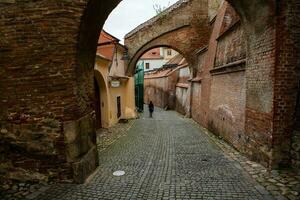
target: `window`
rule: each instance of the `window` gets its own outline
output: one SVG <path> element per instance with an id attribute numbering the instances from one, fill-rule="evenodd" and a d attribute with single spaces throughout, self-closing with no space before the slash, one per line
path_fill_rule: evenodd
<path id="1" fill-rule="evenodd" d="M 172 50 L 170 49 L 167 50 L 167 55 L 170 56 L 172 55 Z"/>
<path id="2" fill-rule="evenodd" d="M 146 63 L 145 69 L 146 67 L 146 69 L 150 69 L 150 63 Z"/>

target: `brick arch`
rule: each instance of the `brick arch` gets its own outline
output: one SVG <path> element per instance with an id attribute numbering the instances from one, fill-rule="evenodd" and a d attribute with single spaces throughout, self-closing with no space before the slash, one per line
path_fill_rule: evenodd
<path id="1" fill-rule="evenodd" d="M 93 73 L 96 39 L 105 20 L 112 9 L 116 7 L 120 0 L 79 0 L 56 2 L 58 1 L 32 0 L 30 1 L 0 1 L 0 95 L 0 117 L 1 147 L 6 154 L 1 163 L 12 161 L 14 167 L 54 174 L 53 177 L 59 179 L 73 179 L 81 183 L 97 165 L 97 153 L 94 143 L 94 120 L 92 103 Z M 299 79 L 299 26 L 299 0 L 278 1 L 272 0 L 228 0 L 241 16 L 249 31 L 247 42 L 248 54 L 246 75 L 247 79 L 246 131 L 251 137 L 261 133 L 271 140 L 267 150 L 253 156 L 271 165 L 276 165 L 285 160 L 289 150 L 288 144 L 292 125 L 294 121 L 291 113 L 295 110 L 296 100 L 296 89 L 295 85 Z M 191 0 L 195 12 L 187 12 L 191 18 L 177 19 L 180 26 L 189 25 L 193 27 L 194 33 L 202 33 L 189 39 L 194 40 L 189 44 L 195 44 L 190 49 L 198 48 L 208 40 L 207 36 L 210 30 L 208 25 L 206 12 L 207 8 L 205 0 Z M 147 41 L 178 27 L 178 23 L 170 24 L 161 28 L 158 32 L 153 31 Z M 139 46 L 131 48 L 136 50 L 148 42 L 142 41 L 130 45 Z M 10 152 L 11 147 L 17 147 L 20 152 Z M 136 51 L 129 51 L 129 55 L 133 56 Z M 254 145 L 252 148 L 261 148 Z"/>
<path id="2" fill-rule="evenodd" d="M 103 75 L 99 69 L 95 69 L 94 71 L 94 75 L 95 79 L 96 80 L 99 87 L 100 99 L 98 100 L 99 104 L 100 108 L 101 111 L 100 116 L 98 119 L 98 120 L 102 120 L 100 122 L 103 128 L 104 126 L 104 128 L 108 127 L 109 123 L 109 106 L 107 106 L 111 103 L 108 100 L 108 86 L 106 81 L 105 80 Z M 107 105 L 105 107 L 101 106 L 103 105 Z M 97 102 L 96 100 L 95 102 Z"/>
<path id="3" fill-rule="evenodd" d="M 248 140 L 246 147 L 250 157 L 261 162 L 267 166 L 272 167 L 276 167 L 280 165 L 288 165 L 290 158 L 289 154 L 291 133 L 294 122 L 293 113 L 296 108 L 297 82 L 299 79 L 299 51 L 299 28 L 295 28 L 295 23 L 300 24 L 296 17 L 300 10 L 296 8 L 300 4 L 295 0 L 282 1 L 268 0 L 256 0 L 252 1 L 242 0 L 228 0 L 228 2 L 240 16 L 246 35 L 247 58 L 246 63 L 246 121 L 245 130 Z M 134 64 L 142 52 L 153 44 L 163 43 L 176 37 L 176 33 L 179 29 L 172 28 L 172 19 L 156 17 L 141 25 L 126 36 L 125 43 L 129 48 L 129 54 L 131 57 L 129 64 L 129 72 L 133 73 Z M 197 19 L 204 23 L 200 25 L 209 29 L 207 25 L 208 21 L 204 19 L 201 10 L 196 4 L 208 6 L 201 0 L 188 1 L 195 8 L 194 12 L 190 10 L 187 16 L 195 14 L 198 11 Z M 186 44 L 194 42 L 199 49 L 202 46 L 197 41 L 197 37 L 187 31 L 186 33 L 193 36 L 183 40 L 176 40 L 178 46 L 182 42 Z M 179 9 L 168 13 L 173 19 L 180 21 L 176 17 L 180 11 L 188 11 L 188 6 L 179 7 Z M 186 24 L 199 34 L 204 33 L 204 31 L 193 26 L 192 16 Z M 181 51 L 187 48 L 188 58 L 195 49 L 190 45 L 186 45 Z M 206 98 L 207 108 L 209 107 L 209 97 Z M 205 38 L 203 44 L 209 39 Z M 211 89 L 206 88 L 207 92 Z M 164 25 L 165 29 L 160 27 Z M 207 31 L 205 35 L 209 35 Z"/>
<path id="4" fill-rule="evenodd" d="M 190 63 L 194 63 L 196 59 L 194 52 L 198 49 L 207 44 L 209 32 L 210 30 L 208 22 L 208 4 L 206 0 L 181 0 L 162 13 L 142 24 L 125 36 L 125 44 L 128 48 L 128 53 L 130 58 L 128 68 L 128 74 L 131 75 L 134 73 L 135 65 L 139 57 L 148 49 L 150 49 L 155 46 L 171 46 L 179 51 Z"/>
<path id="5" fill-rule="evenodd" d="M 89 0 L 84 10 L 80 20 L 80 24 L 77 38 L 76 59 L 76 65 L 75 74 L 76 72 L 77 97 L 80 102 L 85 102 L 85 105 L 80 105 L 80 113 L 90 112 L 93 109 L 89 106 L 93 103 L 93 72 L 98 41 L 99 36 L 105 21 L 107 17 L 110 13 L 118 4 L 121 0 L 114 0 L 109 3 L 104 1 L 94 0 Z M 70 114 L 65 111 L 65 115 L 67 116 Z M 86 101 L 90 98 L 90 102 Z"/>

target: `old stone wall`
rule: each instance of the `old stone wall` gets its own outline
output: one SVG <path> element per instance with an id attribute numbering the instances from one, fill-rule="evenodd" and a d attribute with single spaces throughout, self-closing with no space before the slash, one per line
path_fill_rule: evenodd
<path id="1" fill-rule="evenodd" d="M 175 110 L 183 115 L 186 115 L 188 111 L 188 107 L 187 109 L 188 103 L 189 94 L 188 92 L 189 88 L 188 85 L 178 85 L 176 88 L 176 105 Z"/>
<path id="2" fill-rule="evenodd" d="M 0 0 L 0 117 L 1 165 L 4 169 L 0 175 L 13 179 L 43 179 L 48 177 L 54 179 L 73 179 L 80 182 L 97 166 L 94 136 L 94 100 L 93 71 L 97 40 L 103 24 L 108 15 L 120 0 L 75 0 L 71 1 L 21 0 Z M 245 124 L 245 139 L 244 152 L 253 159 L 271 167 L 289 163 L 291 158 L 296 160 L 290 153 L 291 138 L 294 132 L 296 120 L 295 115 L 300 69 L 299 0 L 278 1 L 270 0 L 228 0 L 235 12 L 240 16 L 246 39 L 247 58 L 245 66 L 246 89 Z M 242 72 L 236 72 L 231 75 L 220 75 L 212 77 L 212 73 L 221 73 L 220 69 L 214 68 L 218 45 L 217 39 L 224 28 L 224 18 L 230 10 L 226 1 L 219 10 L 216 19 L 208 21 L 208 6 L 206 0 L 182 0 L 180 5 L 174 7 L 169 11 L 177 16 L 165 15 L 156 17 L 151 23 L 139 28 L 136 43 L 131 35 L 127 37 L 130 49 L 129 55 L 134 57 L 131 70 L 134 71 L 135 60 L 147 50 L 154 46 L 163 45 L 173 47 L 190 60 L 191 68 L 197 68 L 197 51 L 208 45 L 204 68 L 197 73 L 198 83 L 201 87 L 198 114 L 193 114 L 202 125 L 208 127 L 210 117 L 211 97 L 226 76 L 242 76 Z M 221 67 L 224 62 L 234 61 L 242 55 L 229 49 L 227 53 L 233 60 L 218 55 Z M 70 131 L 75 139 L 67 141 L 66 134 Z M 235 21 L 234 15 L 225 25 Z M 240 66 L 243 62 L 236 62 L 234 66 Z M 16 170 L 22 175 L 15 176 Z M 233 85 L 228 79 L 226 84 Z M 236 91 L 242 91 L 241 85 Z"/>
<path id="3" fill-rule="evenodd" d="M 144 102 L 147 104 L 149 104 L 151 100 L 152 101 L 154 105 L 158 107 L 165 108 L 167 105 L 168 104 L 169 92 L 167 88 L 168 84 L 168 79 L 167 77 L 163 77 L 153 78 L 147 79 L 145 75 L 144 88 Z"/>
<path id="4" fill-rule="evenodd" d="M 208 128 L 221 137 L 239 149 L 243 148 L 243 141 L 245 137 L 244 133 L 245 119 L 246 90 L 245 74 L 242 70 L 241 72 L 230 73 L 226 74 L 214 75 L 212 78 L 211 92 L 210 101 L 210 115 L 209 119 Z"/>
<path id="5" fill-rule="evenodd" d="M 201 118 L 202 114 L 198 111 L 200 111 L 201 103 L 201 82 L 192 82 L 192 90 L 191 107 L 191 118 L 193 118 L 196 122 L 201 123 Z"/>
<path id="6" fill-rule="evenodd" d="M 215 61 L 214 66 L 214 68 L 221 67 L 225 65 L 239 61 L 240 61 L 246 58 L 246 45 L 245 40 L 244 31 L 239 22 L 235 22 L 237 23 L 231 25 L 228 29 L 227 32 L 223 33 L 218 38 L 218 43 Z M 226 20 L 227 16 L 225 16 Z"/>
<path id="7" fill-rule="evenodd" d="M 278 3 L 277 17 L 276 44 L 276 55 L 277 55 L 275 72 L 274 73 L 275 77 L 274 96 L 274 129 L 273 140 L 274 152 L 273 163 L 281 159 L 280 165 L 289 166 L 290 162 L 289 152 L 290 150 L 291 138 L 293 143 L 298 140 L 300 142 L 299 137 L 297 137 L 297 131 L 293 131 L 295 128 L 295 117 L 297 101 L 297 97 L 300 77 L 300 29 L 299 25 L 300 21 L 299 17 L 300 9 L 299 10 L 300 3 L 299 1 L 291 0 Z M 299 159 L 299 145 L 296 149 L 294 144 L 293 150 L 292 159 Z"/>
<path id="8" fill-rule="evenodd" d="M 175 110 L 180 113 L 184 115 L 189 115 L 190 106 L 191 102 L 190 103 L 191 93 L 191 86 L 189 82 L 188 81 L 190 78 L 190 70 L 188 66 L 183 66 L 182 68 L 178 69 L 179 75 L 178 74 L 178 79 L 176 85 L 176 105 Z"/>
<path id="9" fill-rule="evenodd" d="M 251 1 L 243 0 L 228 0 L 224 1 L 215 18 L 210 20 L 206 27 L 211 38 L 201 43 L 194 42 L 195 48 L 184 46 L 174 46 L 180 53 L 188 49 L 186 57 L 190 57 L 191 49 L 201 49 L 207 45 L 207 56 L 204 60 L 204 67 L 195 62 L 191 59 L 192 68 L 199 68 L 197 72 L 193 73 L 194 79 L 201 83 L 201 97 L 197 107 L 198 111 L 191 110 L 202 125 L 208 127 L 211 120 L 210 113 L 211 98 L 213 85 L 217 82 L 216 74 L 226 74 L 233 71 L 240 74 L 243 69 L 245 74 L 239 77 L 245 77 L 245 110 L 244 145 L 242 151 L 254 160 L 258 161 L 267 166 L 276 167 L 290 163 L 291 138 L 295 121 L 294 117 L 296 102 L 297 86 L 300 75 L 299 64 L 299 17 L 299 1 L 295 0 L 280 1 L 256 0 Z M 132 49 L 138 49 L 137 53 L 131 53 L 137 57 L 152 45 L 168 45 L 170 41 L 181 41 L 180 37 L 175 37 L 169 32 L 165 34 L 154 29 L 169 20 L 161 21 L 156 19 L 148 24 L 141 25 L 134 34 L 139 34 L 138 40 L 142 43 L 130 43 L 138 45 Z M 191 32 L 181 30 L 180 34 L 194 38 Z M 150 26 L 156 36 L 150 34 L 146 36 L 145 32 Z M 226 41 L 223 37 L 229 37 L 232 43 Z M 244 37 L 239 37 L 240 31 L 244 32 Z M 230 37 L 230 33 L 237 36 Z M 245 46 L 240 44 L 245 41 Z M 240 91 L 244 90 L 241 85 Z M 169 41 L 164 44 L 164 40 Z M 213 67 L 222 67 L 218 69 Z M 198 29 L 198 33 L 202 32 Z"/>
<path id="10" fill-rule="evenodd" d="M 274 152 L 273 124 L 274 73 L 277 58 L 276 51 L 276 30 L 273 5 L 264 1 L 259 3 L 259 8 L 254 9 L 254 3 L 258 3 L 257 1 L 244 4 L 240 2 L 230 1 L 233 7 L 226 2 L 223 3 L 218 12 L 216 18 L 212 19 L 209 24 L 210 38 L 208 44 L 198 45 L 198 51 L 194 51 L 197 58 L 197 63 L 191 62 L 193 73 L 191 96 L 191 113 L 197 121 L 221 136 L 241 151 L 245 153 L 253 159 L 259 161 L 267 166 L 275 166 L 282 159 L 271 160 L 279 154 Z M 155 41 L 156 45 L 166 39 L 174 39 L 169 35 L 163 35 Z M 201 87 L 200 92 L 195 91 L 194 87 Z M 140 40 L 145 39 L 150 39 L 147 37 L 136 37 Z M 248 12 L 247 9 L 253 13 L 252 17 Z M 259 21 L 253 18 L 254 16 L 262 21 Z M 146 48 L 148 43 L 140 48 Z M 177 93 L 184 93 L 178 89 Z M 134 34 L 142 34 L 142 31 Z M 153 23 L 152 29 L 156 28 Z M 177 109 L 182 112 L 183 108 Z M 250 8 L 245 8 L 246 4 Z"/>
<path id="11" fill-rule="evenodd" d="M 1 177 L 7 180 L 12 179 L 20 181 L 32 181 L 36 179 L 72 179 L 80 183 L 98 166 L 94 136 L 94 113 L 93 68 L 98 36 L 105 19 L 112 9 L 120 2 L 116 0 L 111 1 L 109 5 L 104 5 L 102 1 L 89 0 L 82 1 L 78 0 L 72 1 L 47 1 L 43 0 L 33 1 L 16 0 L 10 1 L 2 0 L 0 4 L 1 17 L 0 22 L 0 112 L 1 169 Z M 71 130 L 74 137 L 70 143 L 66 141 L 66 132 L 71 132 L 66 124 L 74 124 L 75 128 Z"/>
<path id="12" fill-rule="evenodd" d="M 293 166 L 297 169 L 299 169 L 300 167 L 300 87 L 299 88 L 298 95 L 298 99 L 296 108 L 295 117 L 296 118 L 294 126 L 295 126 L 294 130 L 292 134 L 291 145 L 291 157 Z M 298 85 L 300 86 L 300 84 Z"/>
<path id="13" fill-rule="evenodd" d="M 185 115 L 189 113 L 190 105 L 190 85 L 188 82 L 190 75 L 189 66 L 178 66 L 180 67 L 168 69 L 170 68 L 157 70 L 156 72 L 148 73 L 145 74 L 144 87 L 144 101 L 147 105 L 151 101 L 155 104 L 153 105 L 163 108 L 172 109 L 177 111 L 182 114 Z"/>
<path id="14" fill-rule="evenodd" d="M 226 10 L 220 32 L 217 41 L 217 46 L 215 59 L 213 68 L 211 71 L 211 82 L 210 105 L 210 111 L 208 124 L 208 128 L 230 143 L 237 148 L 241 150 L 243 149 L 245 137 L 244 131 L 245 121 L 246 89 L 245 69 L 246 47 L 244 32 L 244 28 L 241 26 L 239 18 L 231 6 L 228 6 Z"/>

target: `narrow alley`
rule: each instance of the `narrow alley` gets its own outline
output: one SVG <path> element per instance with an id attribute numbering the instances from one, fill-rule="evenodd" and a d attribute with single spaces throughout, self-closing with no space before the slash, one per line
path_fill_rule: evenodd
<path id="1" fill-rule="evenodd" d="M 126 136 L 122 137 L 105 150 L 99 153 L 100 165 L 93 177 L 89 182 L 83 185 L 62 185 L 56 184 L 36 198 L 37 200 L 60 199 L 94 199 L 203 199 L 239 199 L 243 200 L 250 199 L 272 199 L 268 192 L 264 190 L 243 171 L 236 162 L 228 159 L 216 144 L 215 145 L 206 134 L 200 132 L 196 124 L 189 119 L 185 118 L 173 111 L 166 111 L 156 108 L 153 119 L 149 118 L 147 111 L 137 120 L 136 120 Z M 113 176 L 113 172 L 120 170 L 125 171 L 125 175 L 119 177 Z"/>
<path id="2" fill-rule="evenodd" d="M 0 200 L 48 200 L 157 199 L 270 200 L 300 200 L 300 0 L 99 0 L 66 0 L 58 1 L 36 0 L 0 0 Z M 149 117 L 148 108 L 151 112 L 155 106 L 154 118 Z"/>

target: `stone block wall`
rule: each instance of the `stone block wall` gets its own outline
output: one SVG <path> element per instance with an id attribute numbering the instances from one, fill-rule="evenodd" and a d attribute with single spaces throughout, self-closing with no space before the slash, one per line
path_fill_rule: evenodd
<path id="1" fill-rule="evenodd" d="M 107 16 L 119 1 L 114 0 L 107 4 L 102 1 L 89 0 L 61 1 L 48 1 L 44 0 L 32 1 L 19 0 L 7 1 L 1 0 L 0 5 L 1 18 L 0 23 L 0 110 L 1 175 L 1 180 L 34 181 L 54 179 L 59 180 L 69 179 L 80 183 L 98 166 L 94 136 L 95 132 L 94 123 L 94 89 L 93 82 L 94 78 L 93 69 L 98 37 L 103 23 Z M 79 123 L 73 131 L 78 135 L 76 142 L 68 144 L 64 134 L 67 128 L 66 122 Z M 69 154 L 73 155 L 71 160 Z"/>

